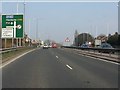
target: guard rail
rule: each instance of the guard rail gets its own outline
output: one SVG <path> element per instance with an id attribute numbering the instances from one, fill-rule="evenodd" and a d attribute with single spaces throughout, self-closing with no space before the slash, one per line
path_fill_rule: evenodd
<path id="1" fill-rule="evenodd" d="M 119 58 L 120 53 L 120 49 L 118 48 L 105 49 L 101 48 L 95 48 L 89 47 L 91 48 L 85 48 L 74 46 L 61 46 L 61 48 L 65 48 L 68 49 L 66 48 L 76 51 L 76 53 L 80 53 L 84 55 L 96 57 L 99 58 L 97 57 L 106 59 L 111 60 L 116 62 L 120 62 L 120 56 Z"/>
<path id="2" fill-rule="evenodd" d="M 17 50 L 17 47 L 13 47 L 11 48 L 4 48 L 0 49 L 0 53 L 4 53 Z"/>
<path id="3" fill-rule="evenodd" d="M 116 53 L 120 53 L 120 49 L 118 48 L 114 48 L 108 49 L 110 48 L 105 49 L 101 48 L 96 48 L 88 47 L 90 48 L 85 48 L 74 46 L 61 46 L 62 49 L 62 47 L 67 48 L 77 49 L 86 50 L 91 50 L 95 52 L 96 51 L 105 53 L 104 52 L 112 53 L 112 52 Z"/>

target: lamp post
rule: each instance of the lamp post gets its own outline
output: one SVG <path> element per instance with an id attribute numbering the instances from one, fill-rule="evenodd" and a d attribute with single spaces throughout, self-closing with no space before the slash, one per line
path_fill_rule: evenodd
<path id="1" fill-rule="evenodd" d="M 30 45 L 30 18 L 29 21 L 29 26 L 28 31 L 29 43 L 29 47 Z"/>
<path id="2" fill-rule="evenodd" d="M 24 37 L 25 33 L 25 7 L 26 5 L 25 0 L 24 1 L 24 28 L 23 26 L 24 30 L 24 35 L 23 36 L 25 40 L 25 35 Z M 24 39 L 23 44 L 25 47 L 25 41 Z"/>
<path id="3" fill-rule="evenodd" d="M 18 2 L 19 3 L 17 0 L 17 13 L 18 15 L 19 6 Z"/>
<path id="4" fill-rule="evenodd" d="M 95 36 L 97 39 L 97 26 L 95 26 Z"/>
<path id="5" fill-rule="evenodd" d="M 17 15 L 18 13 L 19 8 L 18 10 L 19 7 L 19 2 L 17 0 Z M 18 48 L 18 38 L 16 38 L 16 45 Z M 19 38 L 19 40 L 20 40 L 20 39 Z"/>
<path id="6" fill-rule="evenodd" d="M 118 32 L 120 35 L 120 5 L 119 7 L 120 3 L 120 0 L 117 5 L 118 17 Z"/>
<path id="7" fill-rule="evenodd" d="M 38 24 L 39 22 L 37 17 L 36 20 L 36 42 L 38 38 Z"/>

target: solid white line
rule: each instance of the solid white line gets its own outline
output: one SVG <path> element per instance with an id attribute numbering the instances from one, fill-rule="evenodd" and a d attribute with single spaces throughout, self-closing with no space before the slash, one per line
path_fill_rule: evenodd
<path id="1" fill-rule="evenodd" d="M 87 57 L 95 59 L 106 62 L 119 65 L 119 63 L 110 61 L 104 59 L 98 58 L 100 57 L 96 58 L 91 56 L 84 56 Z M 80 55 L 82 54 L 77 54 Z"/>
<path id="2" fill-rule="evenodd" d="M 98 58 L 96 59 L 98 60 L 110 63 L 119 65 L 119 63 L 106 60 Z"/>
<path id="3" fill-rule="evenodd" d="M 67 63 L 66 65 L 67 67 L 72 70 L 74 68 L 70 67 Z"/>
<path id="4" fill-rule="evenodd" d="M 56 58 L 59 58 L 57 55 Z"/>
<path id="5" fill-rule="evenodd" d="M 21 57 L 28 53 L 29 53 L 35 50 L 34 48 L 33 50 L 29 50 L 31 51 L 26 52 L 19 56 L 11 60 L 4 63 L 0 66 L 0 68 L 2 68 L 16 60 Z"/>

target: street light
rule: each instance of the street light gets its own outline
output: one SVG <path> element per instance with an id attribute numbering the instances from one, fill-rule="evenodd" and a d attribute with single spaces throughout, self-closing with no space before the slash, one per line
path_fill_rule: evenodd
<path id="1" fill-rule="evenodd" d="M 120 0 L 117 5 L 118 13 L 118 33 L 120 33 Z"/>
<path id="2" fill-rule="evenodd" d="M 39 22 L 37 17 L 36 20 L 36 42 L 38 38 L 38 24 Z"/>
<path id="3" fill-rule="evenodd" d="M 24 30 L 24 36 L 25 34 L 25 4 L 26 6 L 25 0 L 24 1 L 23 5 L 24 3 L 24 28 L 23 26 Z M 25 39 L 24 41 L 24 47 L 25 45 Z"/>
<path id="4" fill-rule="evenodd" d="M 17 13 L 18 15 L 19 6 L 18 2 L 19 3 L 17 0 Z"/>
<path id="5" fill-rule="evenodd" d="M 19 8 L 19 2 L 17 0 L 17 15 L 19 11 L 18 12 Z M 16 39 L 16 43 L 17 45 L 16 45 L 18 48 L 18 38 Z M 19 40 L 20 40 L 20 39 L 19 38 Z M 14 41 L 13 40 L 13 42 L 14 42 Z"/>
<path id="6" fill-rule="evenodd" d="M 25 31 L 25 7 L 26 5 L 25 0 L 24 1 L 24 33 Z"/>

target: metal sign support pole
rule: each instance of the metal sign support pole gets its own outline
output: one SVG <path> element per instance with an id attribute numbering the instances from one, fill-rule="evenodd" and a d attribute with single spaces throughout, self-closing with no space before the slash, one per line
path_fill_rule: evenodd
<path id="1" fill-rule="evenodd" d="M 21 46 L 21 38 L 19 38 L 19 46 Z"/>
<path id="2" fill-rule="evenodd" d="M 16 45 L 18 48 L 18 38 L 16 38 Z"/>
<path id="3" fill-rule="evenodd" d="M 14 47 L 14 38 L 12 38 L 12 47 Z"/>
<path id="4" fill-rule="evenodd" d="M 6 47 L 7 39 L 5 37 L 5 49 Z"/>

